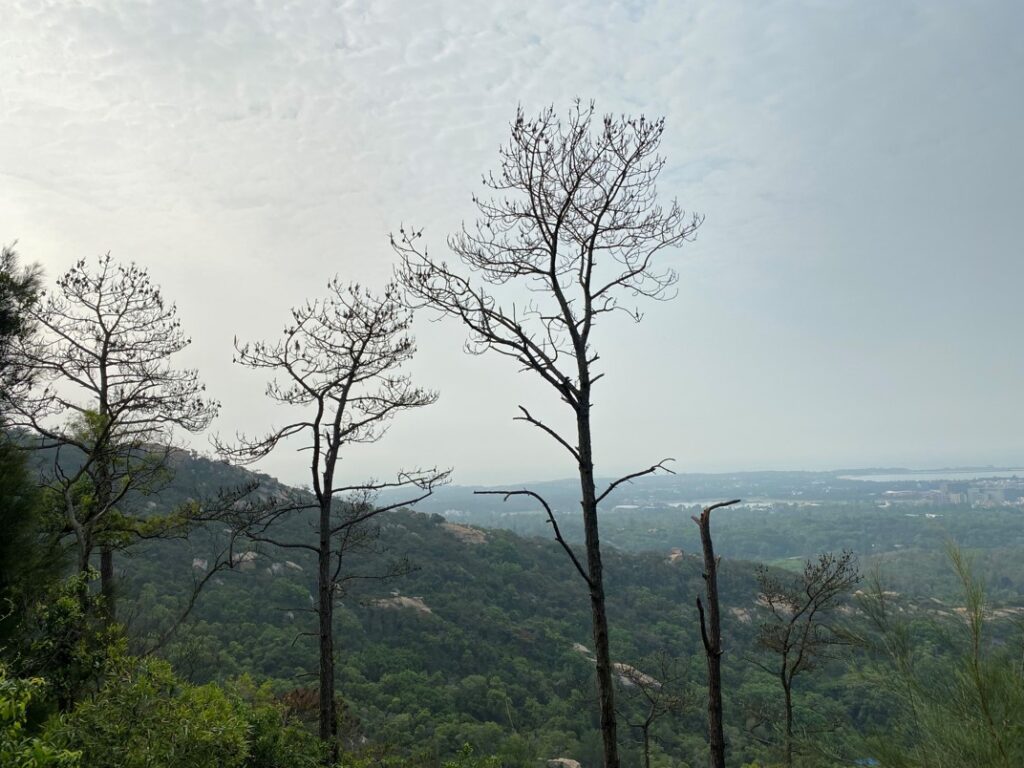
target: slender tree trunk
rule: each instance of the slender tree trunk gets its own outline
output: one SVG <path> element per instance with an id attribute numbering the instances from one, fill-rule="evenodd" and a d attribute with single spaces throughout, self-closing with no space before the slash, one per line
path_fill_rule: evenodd
<path id="1" fill-rule="evenodd" d="M 721 638 L 720 609 L 717 580 L 717 560 L 715 556 L 710 529 L 710 508 L 705 508 L 699 518 L 693 518 L 699 525 L 704 561 L 704 578 L 708 603 L 706 613 L 699 596 L 696 601 L 700 617 L 702 638 L 706 656 L 708 685 L 709 764 L 711 768 L 725 768 L 725 748 L 723 724 L 723 706 L 721 680 Z"/>
<path id="2" fill-rule="evenodd" d="M 793 710 L 791 686 L 786 681 L 784 671 L 782 677 L 785 702 L 785 713 L 786 717 L 785 726 L 785 765 L 790 768 L 793 764 Z"/>
<path id="3" fill-rule="evenodd" d="M 101 543 L 100 568 L 101 611 L 108 625 L 113 624 L 116 618 L 116 600 L 114 580 L 113 549 L 107 544 Z M 104 443 L 97 454 L 96 497 L 99 514 L 106 516 L 111 512 L 109 508 L 112 495 L 109 444 Z M 108 333 L 103 345 L 99 369 L 99 414 L 102 424 L 101 429 L 108 430 L 110 422 L 108 364 L 108 347 L 110 338 Z M 98 519 L 100 531 L 103 526 L 103 521 Z M 107 440 L 112 440 L 112 435 L 108 433 Z"/>
<path id="4" fill-rule="evenodd" d="M 619 768 L 616 719 L 611 657 L 603 580 L 603 568 L 600 545 L 590 426 L 589 392 L 581 394 L 581 404 L 577 415 L 580 459 L 579 465 L 585 538 L 596 665 L 600 716 L 605 768 Z"/>
<path id="5" fill-rule="evenodd" d="M 77 549 L 77 569 L 80 574 L 85 574 L 89 569 L 92 552 L 92 543 L 84 526 L 79 525 L 75 525 L 73 529 L 75 534 Z"/>
<path id="6" fill-rule="evenodd" d="M 337 725 L 335 709 L 335 691 L 332 582 L 330 569 L 331 561 L 331 540 L 330 536 L 331 512 L 331 502 L 329 498 L 321 507 L 319 525 L 320 529 L 318 559 L 318 602 L 319 638 L 319 737 L 328 746 L 327 765 L 333 765 L 338 758 Z"/>
<path id="7" fill-rule="evenodd" d="M 92 551 L 92 546 L 87 533 L 81 526 L 76 526 L 75 531 L 78 546 L 77 569 L 79 574 L 86 574 L 89 569 Z M 88 582 L 83 582 L 82 587 L 79 591 L 79 602 L 84 615 L 89 609 L 89 589 Z"/>
<path id="8" fill-rule="evenodd" d="M 645 768 L 650 768 L 650 748 L 649 731 L 650 723 L 644 726 L 642 733 L 643 737 L 643 744 L 644 764 Z"/>
<path id="9" fill-rule="evenodd" d="M 109 545 L 101 545 L 100 575 L 101 585 L 101 594 L 103 598 L 103 612 L 108 623 L 116 622 L 116 601 L 113 550 Z"/>

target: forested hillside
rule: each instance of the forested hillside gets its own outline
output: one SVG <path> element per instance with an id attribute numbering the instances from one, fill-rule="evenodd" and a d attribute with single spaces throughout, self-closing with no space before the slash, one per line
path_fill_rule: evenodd
<path id="1" fill-rule="evenodd" d="M 534 765 L 541 758 L 569 757 L 587 765 L 600 762 L 600 746 L 587 700 L 590 685 L 589 631 L 582 590 L 555 541 L 450 522 L 438 514 L 396 512 L 379 521 L 379 554 L 354 556 L 346 567 L 357 577 L 381 572 L 380 558 L 408 566 L 387 580 L 352 580 L 338 611 L 339 688 L 346 703 L 346 738 L 352 747 L 362 739 L 425 764 L 457 753 L 468 742 L 479 754 L 498 755 L 506 766 Z M 211 580 L 189 620 L 161 652 L 191 682 L 225 681 L 244 674 L 271 681 L 274 691 L 289 701 L 300 701 L 316 659 L 309 609 L 314 589 L 308 557 L 253 547 L 259 555 Z M 688 511 L 678 510 L 678 538 L 666 531 L 658 549 L 646 552 L 613 551 L 607 560 L 615 660 L 642 670 L 658 668 L 667 655 L 682 674 L 685 705 L 679 715 L 655 723 L 653 763 L 700 765 L 704 749 L 703 660 L 695 600 L 702 588 L 702 565 L 692 550 L 671 554 L 694 526 Z M 776 682 L 753 662 L 764 659 L 757 646 L 758 624 L 764 619 L 753 561 L 727 559 L 720 569 L 726 643 L 725 678 L 729 746 L 738 763 L 773 760 L 773 724 L 782 705 Z M 885 661 L 863 648 L 845 653 L 804 680 L 797 700 L 805 730 L 820 748 L 812 764 L 834 764 L 868 754 L 866 736 L 885 733 L 894 718 L 892 694 L 879 687 L 873 669 Z M 938 531 L 912 549 L 865 560 L 866 569 L 878 564 L 887 590 L 913 615 L 917 630 L 954 664 L 957 627 L 940 628 L 964 598 Z M 848 527 L 856 526 L 862 541 L 882 549 L 905 520 L 889 512 L 839 508 L 802 512 L 735 511 L 743 524 L 723 519 L 719 540 L 724 550 L 755 537 L 762 525 L 794 551 L 825 551 L 850 545 Z M 132 631 L 141 645 L 175 617 L 195 578 L 204 573 L 194 560 L 212 561 L 216 550 L 193 543 L 159 544 L 141 552 L 127 564 L 126 596 L 133 604 Z M 1003 608 L 991 630 L 1013 643 L 1013 617 L 1024 615 L 1024 592 L 1007 574 L 1021 575 L 1020 552 L 1006 537 L 990 536 L 979 542 L 978 572 Z M 186 489 L 197 478 L 241 480 L 235 469 L 190 457 L 173 486 Z M 643 715 L 640 702 L 631 702 L 627 720 Z M 999 530 L 983 511 L 980 518 Z"/>
<path id="2" fill-rule="evenodd" d="M 583 591 L 558 545 L 550 539 L 450 522 L 439 514 L 396 511 L 376 520 L 374 546 L 345 559 L 346 585 L 336 616 L 339 691 L 343 702 L 343 740 L 351 757 L 428 767 L 457 757 L 468 744 L 474 754 L 512 768 L 558 757 L 598 765 L 601 749 L 590 698 L 592 664 Z M 209 523 L 185 539 L 159 540 L 138 547 L 119 564 L 120 598 L 130 652 L 166 658 L 182 681 L 244 692 L 266 685 L 258 706 L 283 706 L 300 730 L 315 721 L 315 696 L 309 683 L 316 664 L 313 562 L 309 556 L 253 543 L 240 544 L 213 574 L 227 532 L 222 523 Z M 704 663 L 694 599 L 702 590 L 702 563 L 668 532 L 655 551 L 610 550 L 606 561 L 615 654 L 624 721 L 641 723 L 647 710 L 627 670 L 670 677 L 682 704 L 651 727 L 651 765 L 701 765 L 706 749 L 704 715 Z M 889 665 L 882 648 L 869 642 L 847 648 L 800 680 L 796 696 L 804 763 L 835 766 L 881 753 L 871 738 L 892 733 L 902 719 L 898 693 L 883 683 Z M 777 757 L 781 699 L 777 681 L 757 665 L 767 660 L 756 639 L 765 614 L 754 562 L 726 559 L 719 568 L 725 639 L 724 678 L 728 752 L 736 764 L 772 765 Z M 907 551 L 892 550 L 863 564 L 879 566 L 888 598 L 908 617 L 915 643 L 925 648 L 931 675 L 956 666 L 967 639 L 956 613 L 964 611 L 962 589 L 938 538 L 928 538 Z M 260 498 L 291 492 L 272 479 L 187 453 L 179 453 L 173 478 L 162 490 L 159 501 L 144 501 L 144 516 L 158 517 L 222 488 L 248 487 Z M 1016 622 L 1024 610 L 1017 578 L 1020 551 L 1006 538 L 978 542 L 976 570 L 998 599 L 986 623 L 987 643 L 1018 645 Z M 771 529 L 798 552 L 846 544 L 843 527 L 818 529 L 802 511 L 771 514 Z M 872 511 L 860 511 L 861 535 L 881 548 L 891 532 Z M 852 632 L 869 631 L 869 622 L 854 599 L 844 620 Z M 627 759 L 640 761 L 640 729 L 630 728 L 622 742 Z M 181 620 L 196 584 L 209 574 L 192 610 Z M 286 523 L 299 533 L 311 523 L 300 515 Z M 733 512 L 751 524 L 765 512 Z M 857 520 L 859 516 L 842 507 L 834 519 Z M 722 524 L 721 543 L 728 547 L 732 526 Z M 681 518 L 680 536 L 696 525 Z"/>
<path id="3" fill-rule="evenodd" d="M 371 545 L 346 556 L 335 618 L 343 744 L 350 757 L 429 767 L 458 757 L 466 749 L 510 768 L 561 758 L 599 765 L 601 746 L 591 700 L 593 663 L 583 587 L 552 537 L 456 523 L 436 513 L 399 510 L 374 519 Z M 756 565 L 757 554 L 777 555 L 781 574 L 817 552 L 850 547 L 861 553 L 864 572 L 877 570 L 887 597 L 909 621 L 904 628 L 925 651 L 930 675 L 956 666 L 968 640 L 957 614 L 965 611 L 962 585 L 944 547 L 957 538 L 975 553 L 974 570 L 992 600 L 986 623 L 986 646 L 1020 648 L 1019 621 L 1024 616 L 1018 512 L 946 509 L 943 523 L 878 508 L 838 505 L 725 510 L 718 525 L 720 550 L 750 552 L 750 560 L 726 558 L 719 569 L 723 614 L 726 739 L 734 764 L 771 765 L 778 757 L 782 701 L 777 681 L 759 665 L 769 660 L 757 639 L 766 616 Z M 119 599 L 129 652 L 166 659 L 182 682 L 243 692 L 257 706 L 279 706 L 301 731 L 315 723 L 315 557 L 242 539 L 232 542 L 225 520 L 201 525 L 182 537 L 143 542 L 118 562 Z M 608 519 L 610 529 L 638 533 L 637 550 L 608 549 L 606 565 L 622 718 L 627 723 L 642 723 L 649 708 L 629 672 L 666 677 L 680 705 L 654 721 L 649 731 L 651 765 L 701 765 L 706 751 L 704 660 L 695 600 L 704 587 L 689 508 L 616 510 Z M 894 732 L 902 716 L 899 692 L 884 684 L 889 662 L 882 647 L 866 639 L 843 649 L 799 681 L 795 698 L 802 758 L 807 765 L 837 765 L 882 754 L 873 739 Z M 156 520 L 227 491 L 242 488 L 255 503 L 282 496 L 305 497 L 269 477 L 181 451 L 159 495 L 134 499 L 140 518 Z M 852 634 L 876 632 L 858 599 L 849 600 L 842 621 Z M 288 518 L 281 531 L 301 538 L 315 522 L 308 513 Z M 622 743 L 629 762 L 641 760 L 641 729 L 631 727 Z M 34 452 L 35 472 L 46 466 L 48 453 Z"/>
<path id="4" fill-rule="evenodd" d="M 415 754 L 452 755 L 465 743 L 525 766 L 542 757 L 571 757 L 590 764 L 600 757 L 585 693 L 590 689 L 589 634 L 582 591 L 555 542 L 447 523 L 439 516 L 396 511 L 378 522 L 384 557 L 408 560 L 409 572 L 384 581 L 352 582 L 338 612 L 339 678 L 353 732 Z M 310 560 L 274 551 L 261 551 L 258 557 L 216 578 L 206 589 L 189 625 L 165 651 L 194 681 L 222 680 L 243 673 L 274 680 L 279 692 L 303 686 L 315 660 L 308 610 L 313 592 Z M 700 708 L 697 702 L 701 665 L 694 599 L 701 587 L 700 565 L 692 556 L 669 562 L 667 553 L 632 555 L 612 553 L 607 564 L 616 661 L 641 668 L 666 653 L 687 668 L 691 702 L 686 715 L 687 727 L 665 724 L 658 749 L 677 756 L 700 753 Z M 160 545 L 131 560 L 129 590 L 137 602 L 138 625 L 170 615 L 192 581 L 194 558 L 209 558 L 209 553 L 193 547 Z M 752 566 L 736 562 L 723 569 L 723 593 L 734 610 L 725 619 L 736 657 L 751 650 L 755 628 L 750 618 L 757 592 Z M 367 557 L 353 557 L 347 566 L 356 575 L 373 572 Z M 757 676 L 736 665 L 730 681 Z"/>

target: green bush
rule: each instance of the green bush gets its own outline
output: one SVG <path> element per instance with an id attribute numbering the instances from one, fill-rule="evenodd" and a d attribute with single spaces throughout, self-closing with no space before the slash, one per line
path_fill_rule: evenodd
<path id="1" fill-rule="evenodd" d="M 79 703 L 72 712 L 51 722 L 50 733 L 59 744 L 82 751 L 82 768 L 294 768 L 316 765 L 320 753 L 315 737 L 303 729 L 289 724 L 282 708 L 275 703 L 267 688 L 258 689 L 246 680 L 224 688 L 213 684 L 197 686 L 179 681 L 165 661 L 124 658 L 112 661 L 103 686 L 97 694 Z"/>
<path id="2" fill-rule="evenodd" d="M 474 755 L 474 751 L 470 744 L 465 744 L 458 755 L 455 759 L 444 763 L 443 768 L 500 768 L 500 761 L 495 757 L 478 757 Z"/>
<path id="3" fill-rule="evenodd" d="M 56 721 L 52 734 L 59 742 L 82 751 L 84 768 L 153 768 L 160 766 L 190 768 L 241 768 L 248 754 L 248 724 L 229 697 L 217 687 L 180 685 L 166 662 L 123 659 L 112 663 L 105 683 L 97 694 L 79 703 L 72 712 Z"/>
<path id="4" fill-rule="evenodd" d="M 54 584 L 29 611 L 15 649 L 16 669 L 24 676 L 45 675 L 47 682 L 47 695 L 54 700 L 62 711 L 68 711 L 74 702 L 89 692 L 97 690 L 110 654 L 120 652 L 126 644 L 119 625 L 107 626 L 102 618 L 100 597 L 90 590 L 90 582 L 99 575 L 93 570 L 86 573 L 76 574 Z"/>
<path id="5" fill-rule="evenodd" d="M 275 701 L 269 685 L 257 686 L 247 677 L 229 685 L 228 690 L 245 713 L 248 723 L 249 752 L 243 768 L 314 768 L 321 764 L 322 750 L 320 741 L 310 730 L 292 721 L 284 708 Z"/>
<path id="6" fill-rule="evenodd" d="M 6 669 L 0 665 L 0 764 L 6 768 L 72 768 L 79 765 L 79 754 L 55 746 L 40 738 L 28 735 L 26 727 L 28 707 L 35 695 L 46 685 L 40 678 L 21 679 L 8 677 Z"/>

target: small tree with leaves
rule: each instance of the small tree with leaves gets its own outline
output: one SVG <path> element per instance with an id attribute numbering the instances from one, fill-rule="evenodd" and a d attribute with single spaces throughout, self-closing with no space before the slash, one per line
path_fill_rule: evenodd
<path id="1" fill-rule="evenodd" d="M 595 651 L 601 731 L 606 768 L 619 768 L 612 668 L 597 508 L 622 482 L 663 469 L 663 462 L 619 478 L 599 492 L 595 478 L 594 441 L 591 423 L 595 384 L 604 376 L 595 347 L 595 330 L 618 312 L 638 322 L 642 317 L 634 299 L 668 299 L 677 277 L 673 270 L 657 266 L 659 257 L 694 237 L 700 218 L 686 215 L 674 201 L 663 207 L 657 198 L 656 183 L 665 161 L 658 154 L 665 121 L 643 117 L 595 117 L 594 107 L 577 104 L 564 122 L 549 107 L 533 120 L 518 110 L 509 141 L 500 151 L 500 169 L 482 179 L 491 197 L 473 197 L 480 216 L 475 223 L 449 238 L 448 244 L 461 266 L 457 268 L 428 254 L 418 230 L 402 228 L 391 240 L 401 259 L 400 277 L 414 306 L 426 306 L 462 322 L 469 332 L 468 350 L 475 353 L 492 352 L 507 357 L 551 386 L 572 415 L 572 431 L 561 432 L 520 405 L 520 419 L 542 431 L 566 451 L 578 469 L 586 550 L 582 561 L 561 535 L 551 506 L 534 491 L 514 490 L 505 495 L 529 495 L 543 504 L 556 537 L 589 590 Z"/>
<path id="2" fill-rule="evenodd" d="M 794 721 L 793 688 L 795 677 L 814 668 L 823 660 L 834 656 L 837 649 L 850 644 L 850 635 L 835 623 L 834 614 L 844 598 L 861 579 L 853 552 L 844 549 L 840 554 L 824 553 L 815 560 L 808 560 L 801 573 L 789 579 L 784 579 L 764 566 L 759 566 L 757 578 L 760 589 L 759 602 L 768 610 L 767 620 L 761 624 L 758 645 L 775 659 L 766 662 L 754 661 L 756 665 L 778 679 L 783 690 L 785 711 L 784 746 L 785 765 L 792 766 L 794 751 Z"/>
<path id="3" fill-rule="evenodd" d="M 409 331 L 412 315 L 402 304 L 397 286 L 389 284 L 380 297 L 357 285 L 345 286 L 335 279 L 328 284 L 328 297 L 292 309 L 292 319 L 279 341 L 236 344 L 236 362 L 253 369 L 269 371 L 274 377 L 267 387 L 267 397 L 296 411 L 294 420 L 258 438 L 239 436 L 233 444 L 217 441 L 223 454 L 246 464 L 261 459 L 290 439 L 302 440 L 302 448 L 308 451 L 312 499 L 299 497 L 277 500 L 245 519 L 246 535 L 254 542 L 310 553 L 317 561 L 317 603 L 319 662 L 319 736 L 328 746 L 331 759 L 337 758 L 338 719 L 335 692 L 335 649 L 333 623 L 335 601 L 346 583 L 345 554 L 373 539 L 360 528 L 382 512 L 413 504 L 430 495 L 436 486 L 447 481 L 450 472 L 431 469 L 398 472 L 395 480 L 341 481 L 336 473 L 338 463 L 348 448 L 381 440 L 390 421 L 397 413 L 433 404 L 437 393 L 416 387 L 401 369 L 416 351 Z M 280 538 L 274 526 L 280 519 L 308 510 L 315 514 L 314 530 L 308 539 Z M 376 495 L 386 489 L 407 489 L 408 497 L 396 503 L 375 504 Z"/>
<path id="4" fill-rule="evenodd" d="M 677 660 L 662 652 L 646 660 L 642 665 L 645 671 L 629 665 L 620 663 L 615 665 L 619 686 L 619 709 L 627 725 L 640 733 L 644 768 L 650 768 L 651 731 L 656 722 L 667 716 L 681 716 L 685 710 L 688 702 L 685 693 L 686 673 Z"/>
<path id="5" fill-rule="evenodd" d="M 19 346 L 31 338 L 34 330 L 29 313 L 42 288 L 41 273 L 38 265 L 22 265 L 13 245 L 0 247 L 0 564 L 0 646 L 13 633 L 52 572 L 51 560 L 54 554 L 44 530 L 40 498 L 15 435 L 8 430 L 11 403 L 19 401 L 31 388 L 31 370 L 24 366 L 17 353 Z"/>
<path id="6" fill-rule="evenodd" d="M 29 307 L 28 318 L 39 332 L 24 340 L 17 350 L 18 361 L 39 385 L 26 396 L 6 399 L 12 425 L 30 430 L 40 437 L 38 447 L 53 451 L 49 489 L 63 519 L 63 530 L 75 538 L 79 571 L 87 572 L 95 547 L 101 548 L 101 587 L 109 614 L 113 618 L 114 550 L 129 543 L 138 521 L 127 508 L 133 497 L 155 492 L 168 479 L 177 430 L 198 433 L 207 427 L 218 411 L 218 403 L 208 398 L 195 370 L 174 368 L 170 360 L 191 343 L 180 327 L 175 304 L 168 304 L 146 270 L 133 263 L 119 264 L 108 254 L 92 262 L 83 259 L 57 280 L 57 289 Z"/>
<path id="7" fill-rule="evenodd" d="M 17 402 L 31 383 L 32 368 L 25 366 L 17 352 L 18 346 L 31 338 L 34 328 L 30 310 L 36 303 L 42 290 L 42 274 L 38 265 L 23 266 L 13 244 L 0 247 L 0 403 L 4 404 L 0 425 L 5 424 L 10 402 Z"/>

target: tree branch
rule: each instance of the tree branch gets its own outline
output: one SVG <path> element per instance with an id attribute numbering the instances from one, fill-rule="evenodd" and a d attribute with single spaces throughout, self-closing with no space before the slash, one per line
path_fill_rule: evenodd
<path id="1" fill-rule="evenodd" d="M 596 502 L 598 505 L 616 488 L 623 483 L 632 481 L 634 479 L 648 475 L 653 473 L 660 469 L 674 475 L 673 471 L 664 465 L 666 462 L 675 461 L 671 458 L 666 458 L 660 462 L 646 469 L 621 477 L 610 484 L 606 490 L 597 497 Z"/>
<path id="2" fill-rule="evenodd" d="M 514 420 L 520 420 L 525 421 L 539 428 L 548 434 L 566 449 L 573 457 L 576 461 L 580 461 L 580 455 L 577 449 L 561 436 L 556 431 L 532 416 L 526 408 L 522 406 L 518 406 L 524 415 L 521 417 L 515 417 Z"/>
<path id="3" fill-rule="evenodd" d="M 562 535 L 552 510 L 550 506 L 545 499 L 535 492 L 523 489 L 519 490 L 475 491 L 474 495 L 501 495 L 504 501 L 513 496 L 527 496 L 535 499 L 542 504 L 546 512 L 548 521 L 552 526 L 556 541 L 560 544 L 571 560 L 577 571 L 589 587 L 593 587 L 592 581 L 571 547 Z"/>

